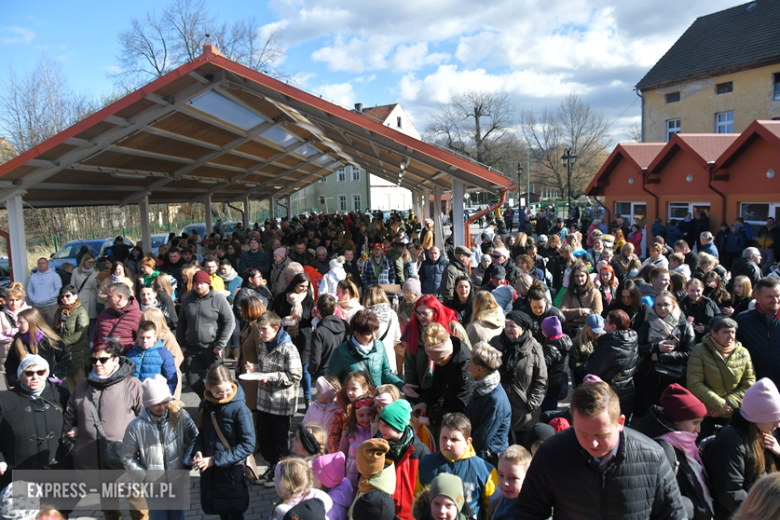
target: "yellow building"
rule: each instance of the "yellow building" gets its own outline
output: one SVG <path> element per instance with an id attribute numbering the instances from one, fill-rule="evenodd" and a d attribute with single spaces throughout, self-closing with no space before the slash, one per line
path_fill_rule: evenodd
<path id="1" fill-rule="evenodd" d="M 698 18 L 636 86 L 642 97 L 642 138 L 644 142 L 666 142 L 676 133 L 741 133 L 755 120 L 780 119 L 780 1 L 755 1 Z"/>

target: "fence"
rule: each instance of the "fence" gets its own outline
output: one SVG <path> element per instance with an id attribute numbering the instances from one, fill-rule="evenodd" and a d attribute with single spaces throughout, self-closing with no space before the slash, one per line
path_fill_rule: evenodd
<path id="1" fill-rule="evenodd" d="M 56 252 L 62 246 L 71 241 L 115 237 L 120 235 L 135 241 L 140 240 L 141 234 L 140 226 L 105 229 L 76 233 L 67 233 L 44 237 L 35 238 L 27 240 L 28 250 L 42 247 L 51 249 Z M 179 233 L 185 227 L 192 224 L 202 224 L 203 220 L 178 220 L 168 222 L 162 225 L 154 223 L 150 225 L 151 234 L 168 233 Z M 250 213 L 250 223 L 261 222 L 270 216 L 270 212 L 265 210 Z M 286 215 L 283 209 L 277 210 L 277 216 Z M 5 252 L 5 243 L 0 244 L 0 251 Z"/>

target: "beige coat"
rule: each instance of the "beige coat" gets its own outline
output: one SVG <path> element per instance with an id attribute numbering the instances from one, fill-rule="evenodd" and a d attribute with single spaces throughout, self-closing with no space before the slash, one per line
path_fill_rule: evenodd
<path id="1" fill-rule="evenodd" d="M 470 342 L 472 346 L 481 341 L 488 342 L 494 337 L 500 334 L 504 330 L 505 320 L 503 311 L 499 308 L 484 311 L 466 329 Z"/>
<path id="2" fill-rule="evenodd" d="M 90 320 L 96 319 L 98 315 L 96 308 L 99 286 L 97 270 L 95 270 L 89 275 L 82 273 L 77 267 L 73 272 L 70 284 L 76 287 L 78 293 L 78 297 L 81 302 L 83 307 L 87 310 Z"/>
<path id="3" fill-rule="evenodd" d="M 561 289 L 565 291 L 562 297 L 560 309 L 566 318 L 568 327 L 578 329 L 583 326 L 588 315 L 593 314 L 597 314 L 601 315 L 603 311 L 603 304 L 601 295 L 597 289 L 594 288 L 585 294 L 577 295 L 567 289 Z"/>
<path id="4" fill-rule="evenodd" d="M 168 332 L 164 337 L 160 338 L 163 343 L 164 348 L 170 352 L 173 356 L 176 368 L 176 372 L 178 377 L 178 382 L 173 397 L 179 400 L 181 395 L 183 380 L 181 369 L 181 366 L 184 360 L 184 356 L 173 332 Z"/>

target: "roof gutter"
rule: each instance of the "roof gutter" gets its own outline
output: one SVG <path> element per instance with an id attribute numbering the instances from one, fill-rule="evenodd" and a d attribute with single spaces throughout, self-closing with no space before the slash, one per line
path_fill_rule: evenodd
<path id="1" fill-rule="evenodd" d="M 647 193 L 652 196 L 655 200 L 655 212 L 656 218 L 659 218 L 659 209 L 660 204 L 659 202 L 659 198 L 656 194 L 652 192 L 647 189 L 646 184 L 648 173 L 647 167 L 642 170 L 642 189 Z"/>
<path id="2" fill-rule="evenodd" d="M 641 100 L 640 111 L 641 109 L 640 118 L 641 143 L 645 143 L 645 138 L 644 115 L 644 98 L 639 89 L 635 87 L 634 91 Z"/>
<path id="3" fill-rule="evenodd" d="M 707 168 L 709 172 L 708 187 L 709 189 L 721 196 L 722 202 L 722 222 L 726 222 L 726 197 L 724 193 L 723 193 L 713 186 L 714 177 L 715 161 L 711 161 L 707 163 Z"/>

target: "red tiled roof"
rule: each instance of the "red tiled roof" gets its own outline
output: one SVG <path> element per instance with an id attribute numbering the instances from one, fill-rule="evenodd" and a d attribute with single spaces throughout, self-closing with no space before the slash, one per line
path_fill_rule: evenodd
<path id="1" fill-rule="evenodd" d="M 688 144 L 692 150 L 708 163 L 714 161 L 735 141 L 741 136 L 738 134 L 677 134 L 681 140 Z"/>
<path id="2" fill-rule="evenodd" d="M 385 105 L 368 108 L 363 108 L 363 113 L 380 120 L 383 122 L 388 118 L 390 114 L 395 108 L 399 104 L 395 103 L 393 104 Z"/>
<path id="3" fill-rule="evenodd" d="M 621 143 L 620 145 L 627 155 L 636 162 L 639 167 L 643 169 L 648 167 L 665 145 L 664 143 Z"/>
<path id="4" fill-rule="evenodd" d="M 730 145 L 718 158 L 716 162 L 716 170 L 729 167 L 734 160 L 751 145 L 751 143 L 760 137 L 764 139 L 780 150 L 780 121 L 766 121 L 756 120 L 734 141 Z"/>

